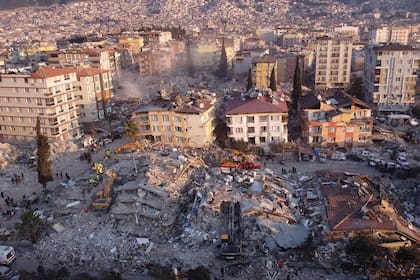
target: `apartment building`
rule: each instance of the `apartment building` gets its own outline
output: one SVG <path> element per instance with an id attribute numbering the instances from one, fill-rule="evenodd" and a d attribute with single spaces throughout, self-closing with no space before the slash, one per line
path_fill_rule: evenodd
<path id="1" fill-rule="evenodd" d="M 420 67 L 420 50 L 408 45 L 403 45 L 391 43 L 384 45 L 372 45 L 367 47 L 366 52 L 363 74 L 363 88 L 366 95 L 377 107 L 377 111 L 390 112 L 403 112 L 408 110 L 410 105 L 414 103 L 415 99 L 415 86 L 418 78 L 417 71 Z"/>
<path id="2" fill-rule="evenodd" d="M 175 94 L 168 96 L 163 92 L 161 92 L 161 98 L 141 107 L 132 113 L 131 118 L 137 123 L 139 130 L 138 137 L 170 145 L 177 146 L 203 147 L 214 142 L 213 132 L 214 128 L 214 115 L 216 99 L 216 94 L 205 92 L 189 92 L 183 95 Z"/>
<path id="3" fill-rule="evenodd" d="M 231 98 L 228 102 L 226 110 L 226 122 L 228 129 L 228 138 L 236 141 L 241 140 L 253 145 L 262 146 L 267 146 L 271 143 L 279 143 L 288 141 L 288 132 L 287 128 L 288 116 L 288 111 L 286 103 L 275 96 L 269 89 L 265 91 L 258 91 L 247 93 L 232 93 Z"/>
<path id="4" fill-rule="evenodd" d="M 112 77 L 114 83 L 121 74 L 121 57 L 119 52 L 115 49 L 78 48 L 65 50 L 48 52 L 48 64 L 53 67 L 67 67 L 88 66 L 99 69 L 106 70 L 110 70 Z"/>
<path id="5" fill-rule="evenodd" d="M 260 89 L 265 89 L 269 88 L 270 84 L 270 80 L 273 69 L 276 77 L 277 82 L 277 58 L 269 55 L 264 55 L 262 56 L 253 58 L 251 66 L 251 71 L 253 87 Z"/>
<path id="6" fill-rule="evenodd" d="M 125 36 L 119 39 L 119 41 L 120 44 L 127 46 L 127 49 L 134 55 L 138 55 L 141 51 L 144 46 L 144 38 L 142 37 L 137 37 Z"/>
<path id="7" fill-rule="evenodd" d="M 269 53 L 268 47 L 267 49 L 261 48 L 258 48 L 254 49 L 237 51 L 235 56 L 233 60 L 233 73 L 236 75 L 243 75 L 248 73 L 252 63 L 253 58 L 257 57 L 262 56 Z"/>
<path id="8" fill-rule="evenodd" d="M 80 68 L 76 69 L 77 77 L 75 96 L 77 97 L 77 102 L 79 121 L 81 123 L 89 123 L 101 120 L 108 116 L 112 112 L 111 100 L 113 96 L 113 91 L 111 74 L 109 70 L 104 70 L 93 68 Z"/>
<path id="9" fill-rule="evenodd" d="M 331 89 L 329 90 L 317 91 L 316 94 L 307 94 L 300 99 L 301 115 L 303 122 L 302 133 L 303 137 L 303 141 L 311 146 L 322 147 L 340 147 L 349 148 L 357 146 L 363 146 L 371 144 L 371 138 L 373 122 L 371 115 L 371 110 L 367 104 L 339 89 Z"/>
<path id="10" fill-rule="evenodd" d="M 215 70 L 219 67 L 220 63 L 223 40 L 227 57 L 228 67 L 229 69 L 232 65 L 232 60 L 234 56 L 233 40 L 217 38 L 215 37 L 209 36 L 207 37 L 202 37 L 189 42 L 189 51 L 191 55 L 191 58 L 194 69 L 201 70 Z"/>
<path id="11" fill-rule="evenodd" d="M 407 45 L 409 42 L 409 36 L 411 31 L 411 27 L 401 26 L 394 26 L 391 28 L 390 35 L 390 42 L 395 43 L 399 43 L 405 45 Z"/>
<path id="12" fill-rule="evenodd" d="M 48 137 L 50 141 L 57 141 L 74 138 L 80 136 L 77 114 L 77 101 L 75 97 L 77 78 L 75 69 L 63 69 L 42 68 L 31 74 L 2 74 L 0 80 L 0 141 L 8 142 L 29 141 L 35 140 L 36 136 L 36 120 L 39 115 L 41 126 L 41 132 Z"/>
<path id="13" fill-rule="evenodd" d="M 351 61 L 352 57 L 352 42 L 351 38 L 345 37 L 331 37 L 326 36 L 317 38 L 316 45 L 316 59 L 315 86 L 317 89 L 340 88 L 348 88 L 350 84 Z"/>
<path id="14" fill-rule="evenodd" d="M 385 43 L 389 42 L 390 38 L 390 34 L 391 30 L 389 26 L 380 26 L 382 27 L 373 28 L 371 31 L 370 42 L 375 43 Z"/>
<path id="15" fill-rule="evenodd" d="M 149 48 L 144 48 L 142 52 L 139 55 L 139 72 L 141 76 L 146 76 L 157 75 L 171 72 L 173 64 L 174 56 L 170 47 L 153 47 Z"/>
<path id="16" fill-rule="evenodd" d="M 172 40 L 172 36 L 171 32 L 165 31 L 150 31 L 148 32 L 141 32 L 139 33 L 139 37 L 143 39 L 144 45 L 145 46 L 154 46 L 163 45 Z"/>

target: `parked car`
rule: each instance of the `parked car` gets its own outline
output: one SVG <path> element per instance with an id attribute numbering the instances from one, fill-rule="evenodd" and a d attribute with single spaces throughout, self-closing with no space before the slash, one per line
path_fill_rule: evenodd
<path id="1" fill-rule="evenodd" d="M 336 153 L 332 154 L 330 158 L 332 159 L 330 160 L 339 160 L 341 161 L 346 160 L 346 155 L 344 153 L 338 152 L 334 152 Z"/>
<path id="2" fill-rule="evenodd" d="M 363 150 L 365 151 L 360 152 L 360 156 L 365 157 L 363 158 L 368 158 L 373 154 L 369 151 Z"/>
<path id="3" fill-rule="evenodd" d="M 351 153 L 352 154 L 349 154 L 345 157 L 349 160 L 356 161 L 360 161 L 358 162 L 364 161 L 364 158 L 359 155 Z"/>
<path id="4" fill-rule="evenodd" d="M 0 265 L 0 279 L 9 280 L 18 280 L 20 279 L 20 275 L 15 271 L 11 269 L 11 267 L 4 265 Z"/>

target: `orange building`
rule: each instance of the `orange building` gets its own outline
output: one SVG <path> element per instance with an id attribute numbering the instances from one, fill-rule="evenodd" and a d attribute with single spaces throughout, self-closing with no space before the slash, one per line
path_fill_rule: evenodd
<path id="1" fill-rule="evenodd" d="M 302 110 L 301 114 L 303 122 L 303 141 L 311 146 L 326 147 L 330 147 L 334 146 L 339 147 L 350 148 L 354 146 L 363 146 L 371 143 L 371 138 L 373 122 L 371 115 L 371 110 L 367 104 L 341 90 L 331 90 L 317 91 L 316 95 L 310 94 L 302 97 L 300 102 Z"/>

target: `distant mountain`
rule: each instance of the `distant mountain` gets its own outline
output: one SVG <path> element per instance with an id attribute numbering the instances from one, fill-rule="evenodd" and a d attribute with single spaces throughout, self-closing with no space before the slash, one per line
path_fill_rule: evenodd
<path id="1" fill-rule="evenodd" d="M 5 9 L 12 9 L 27 6 L 46 6 L 54 4 L 64 4 L 73 1 L 79 1 L 77 0 L 0 0 L 0 9 L 4 10 Z"/>

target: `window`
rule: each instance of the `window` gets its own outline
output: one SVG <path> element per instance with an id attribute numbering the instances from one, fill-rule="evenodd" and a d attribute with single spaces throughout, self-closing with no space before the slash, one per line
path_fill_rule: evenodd
<path id="1" fill-rule="evenodd" d="M 328 133 L 335 133 L 336 130 L 335 127 L 329 127 L 328 131 L 330 132 Z"/>
<path id="2" fill-rule="evenodd" d="M 162 115 L 162 120 L 168 122 L 169 120 L 169 115 Z"/>
<path id="3" fill-rule="evenodd" d="M 235 128 L 235 133 L 243 133 L 243 128 L 241 127 L 239 128 Z"/>
<path id="4" fill-rule="evenodd" d="M 353 139 L 350 137 L 346 137 L 345 140 L 346 143 L 352 143 Z"/>
<path id="5" fill-rule="evenodd" d="M 249 127 L 248 129 L 248 133 L 255 133 L 255 127 Z"/>
<path id="6" fill-rule="evenodd" d="M 354 131 L 353 127 L 349 126 L 348 125 L 345 129 L 346 132 L 353 132 Z"/>
<path id="7" fill-rule="evenodd" d="M 165 130 L 169 132 L 173 129 L 170 128 L 173 128 L 169 125 L 167 125 L 166 127 L 165 125 Z"/>
<path id="8" fill-rule="evenodd" d="M 267 127 L 266 126 L 262 126 L 261 128 L 260 126 L 260 131 L 263 132 L 267 132 Z"/>
<path id="9" fill-rule="evenodd" d="M 182 127 L 176 126 L 175 127 L 175 131 L 178 132 L 182 132 Z"/>
<path id="10" fill-rule="evenodd" d="M 267 116 L 260 116 L 259 118 L 259 122 L 266 122 L 267 120 Z"/>
<path id="11" fill-rule="evenodd" d="M 266 141 L 266 137 L 260 137 L 260 143 L 265 143 Z"/>
<path id="12" fill-rule="evenodd" d="M 278 115 L 274 115 L 276 116 L 271 116 L 271 120 L 274 121 L 280 121 L 280 116 Z"/>
<path id="13" fill-rule="evenodd" d="M 174 121 L 177 122 L 181 122 L 181 117 L 179 116 L 174 116 Z"/>
<path id="14" fill-rule="evenodd" d="M 151 115 L 150 118 L 151 116 L 151 121 L 157 121 L 158 119 L 157 115 Z"/>
<path id="15" fill-rule="evenodd" d="M 251 117 L 247 117 L 247 122 L 249 123 L 253 123 L 254 121 L 254 117 L 253 116 Z"/>

